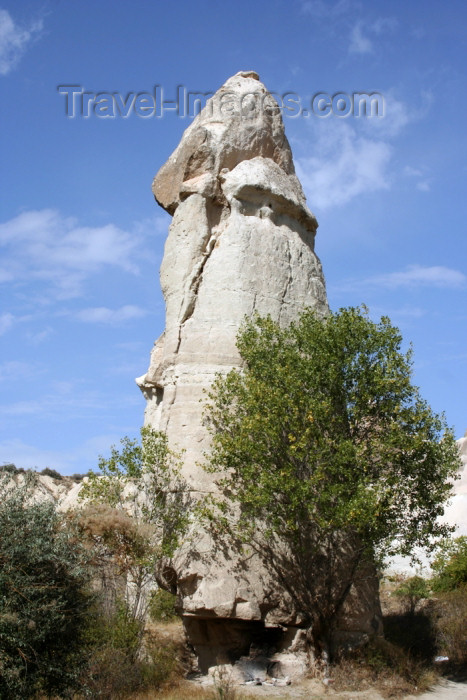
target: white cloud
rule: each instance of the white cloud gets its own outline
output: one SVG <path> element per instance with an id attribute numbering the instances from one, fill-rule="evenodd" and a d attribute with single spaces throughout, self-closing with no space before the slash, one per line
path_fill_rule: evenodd
<path id="1" fill-rule="evenodd" d="M 460 289 L 467 286 L 467 275 L 460 271 L 443 266 L 431 266 L 411 265 L 400 271 L 378 275 L 361 279 L 355 278 L 350 278 L 332 287 L 335 292 L 353 292 L 370 289 L 383 288 L 394 290 L 399 289 L 412 289 L 425 287 L 451 289 Z M 405 309 L 392 310 L 392 315 L 397 316 L 415 317 L 425 314 L 423 310 L 417 307 L 405 307 Z M 383 312 L 382 309 L 373 308 L 373 312 Z M 389 313 L 386 309 L 385 313 Z"/>
<path id="2" fill-rule="evenodd" d="M 384 116 L 381 118 L 366 119 L 365 126 L 372 128 L 387 136 L 393 137 L 398 135 L 407 125 L 411 121 L 415 118 L 405 104 L 401 101 L 396 99 L 391 93 L 387 93 L 384 97 Z"/>
<path id="3" fill-rule="evenodd" d="M 16 67 L 28 46 L 38 35 L 43 27 L 42 19 L 34 22 L 28 27 L 21 27 L 16 24 L 7 10 L 0 9 L 0 75 L 6 75 Z"/>
<path id="4" fill-rule="evenodd" d="M 26 378 L 33 376 L 37 376 L 38 371 L 39 371 L 36 365 L 22 361 L 10 360 L 12 361 L 6 361 L 0 364 L 0 381 L 4 381 L 13 380 L 17 382 L 22 381 Z"/>
<path id="5" fill-rule="evenodd" d="M 8 331 L 12 326 L 15 320 L 15 318 L 10 312 L 6 312 L 0 315 L 0 335 L 2 335 Z"/>
<path id="6" fill-rule="evenodd" d="M 389 316 L 393 322 L 400 323 L 405 325 L 407 321 L 424 317 L 427 313 L 427 310 L 416 306 L 407 305 L 400 307 L 394 307 L 371 305 L 371 315 L 375 320 L 380 318 L 382 316 Z"/>
<path id="7" fill-rule="evenodd" d="M 62 451 L 45 449 L 18 439 L 7 439 L 0 443 L 0 463 L 14 463 L 17 467 L 42 469 L 48 467 L 56 469 L 62 474 L 85 473 L 90 469 L 97 470 L 98 458 L 99 454 L 106 454 L 112 444 L 118 444 L 121 435 L 110 433 L 92 437 L 76 447 Z"/>
<path id="8" fill-rule="evenodd" d="M 43 419 L 47 418 L 55 420 L 66 416 L 68 420 L 74 418 L 80 418 L 84 415 L 98 415 L 107 409 L 106 399 L 103 394 L 99 394 L 97 390 L 84 390 L 76 383 L 54 381 L 48 387 L 48 392 L 37 396 L 37 398 L 21 398 L 10 403 L 6 402 L 0 405 L 0 414 L 3 418 L 4 422 L 15 417 L 28 416 L 39 416 Z"/>
<path id="9" fill-rule="evenodd" d="M 404 167 L 404 175 L 408 176 L 409 177 L 419 177 L 423 175 L 423 173 L 421 170 L 407 165 L 407 166 Z"/>
<path id="10" fill-rule="evenodd" d="M 353 27 L 351 34 L 351 39 L 349 49 L 351 53 L 365 54 L 373 52 L 373 44 L 369 37 L 364 36 L 363 32 L 362 23 L 360 22 Z"/>
<path id="11" fill-rule="evenodd" d="M 297 173 L 302 182 L 312 208 L 323 209 L 333 206 L 343 205 L 362 194 L 389 189 L 394 176 L 389 170 L 394 151 L 393 143 L 407 126 L 425 116 L 432 103 L 432 94 L 422 92 L 416 109 L 409 107 L 402 101 L 395 97 L 391 89 L 384 93 L 384 116 L 365 117 L 361 116 L 345 119 L 330 115 L 326 118 L 312 120 L 308 123 L 313 130 L 313 156 L 304 155 L 296 157 Z M 430 181 L 422 170 L 407 165 L 401 170 L 406 177 L 420 178 L 414 184 L 420 191 L 429 191 Z"/>
<path id="12" fill-rule="evenodd" d="M 419 181 L 416 186 L 419 191 L 426 192 L 430 191 L 431 187 L 429 182 L 427 181 Z"/>
<path id="13" fill-rule="evenodd" d="M 397 21 L 393 18 L 384 17 L 376 19 L 374 22 L 360 20 L 352 28 L 350 36 L 349 52 L 357 54 L 366 54 L 373 53 L 375 49 L 374 41 L 386 31 L 392 31 L 397 25 Z"/>
<path id="14" fill-rule="evenodd" d="M 138 306 L 130 305 L 125 305 L 118 309 L 110 309 L 106 307 L 98 307 L 83 309 L 77 313 L 78 320 L 90 323 L 97 323 L 115 325 L 131 320 L 145 316 L 148 312 Z"/>
<path id="15" fill-rule="evenodd" d="M 323 209 L 333 206 L 345 204 L 358 195 L 388 188 L 389 184 L 387 169 L 391 156 L 391 146 L 382 140 L 374 140 L 358 135 L 354 128 L 344 122 L 319 122 L 314 156 L 297 158 L 297 173 L 307 193 L 310 206 Z"/>
<path id="16" fill-rule="evenodd" d="M 55 331 L 49 326 L 40 331 L 36 332 L 27 332 L 26 336 L 29 343 L 35 345 L 39 345 L 52 335 Z"/>
<path id="17" fill-rule="evenodd" d="M 391 273 L 370 278 L 368 281 L 375 285 L 393 288 L 398 287 L 431 286 L 450 288 L 457 288 L 464 287 L 467 281 L 467 276 L 460 271 L 442 266 L 437 266 L 425 267 L 418 265 L 412 265 L 407 267 L 404 271 Z"/>
<path id="18" fill-rule="evenodd" d="M 418 168 L 414 168 L 410 166 L 405 166 L 403 170 L 403 174 L 407 177 L 412 178 L 416 181 L 415 185 L 416 189 L 422 192 L 427 192 L 431 190 L 431 186 L 430 179 L 426 177 L 426 172 L 423 170 Z"/>
<path id="19" fill-rule="evenodd" d="M 417 107 L 410 106 L 395 97 L 392 90 L 388 90 L 384 92 L 384 117 L 365 118 L 360 120 L 360 126 L 364 128 L 366 132 L 380 138 L 393 138 L 398 136 L 408 124 L 418 121 L 426 116 L 433 102 L 433 95 L 428 92 L 421 92 L 414 101 L 417 105 Z"/>
<path id="20" fill-rule="evenodd" d="M 113 266 L 133 274 L 138 272 L 136 261 L 141 243 L 141 235 L 124 231 L 113 224 L 96 227 L 80 226 L 75 219 L 61 216 L 57 210 L 45 209 L 24 212 L 7 222 L 0 224 L 0 248 L 4 249 L 3 257 L 7 262 L 7 268 L 15 280 L 21 282 L 28 282 L 32 279 L 44 282 L 55 287 L 59 297 L 64 298 L 79 296 L 82 283 L 87 276 L 102 271 L 103 267 Z"/>

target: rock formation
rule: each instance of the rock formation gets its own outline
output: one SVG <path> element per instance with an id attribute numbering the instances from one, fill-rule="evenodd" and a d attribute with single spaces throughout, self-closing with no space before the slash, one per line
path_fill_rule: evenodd
<path id="1" fill-rule="evenodd" d="M 216 373 L 227 371 L 240 362 L 235 342 L 238 329 L 243 319 L 258 310 L 287 325 L 307 305 L 325 314 L 327 308 L 325 286 L 320 263 L 313 250 L 317 221 L 306 206 L 304 194 L 294 171 L 292 156 L 277 105 L 253 72 L 242 72 L 228 80 L 186 130 L 178 147 L 154 179 L 153 190 L 158 203 L 173 215 L 160 272 L 161 283 L 166 305 L 166 330 L 155 344 L 148 373 L 137 380 L 147 399 L 146 423 L 167 432 L 170 442 L 186 450 L 185 475 L 196 491 L 209 488 L 209 478 L 198 465 L 207 446 L 205 429 L 201 420 L 203 391 L 210 386 Z"/>
<path id="2" fill-rule="evenodd" d="M 218 372 L 226 372 L 241 363 L 235 341 L 242 320 L 253 313 L 268 314 L 282 324 L 288 324 L 307 306 L 324 315 L 328 309 L 321 265 L 314 251 L 317 220 L 307 207 L 302 188 L 294 172 L 293 160 L 278 106 L 254 72 L 240 72 L 227 81 L 186 130 L 178 147 L 154 178 L 153 189 L 156 201 L 173 216 L 165 249 L 160 275 L 166 306 L 166 330 L 154 345 L 148 372 L 137 381 L 147 400 L 146 423 L 167 433 L 171 447 L 184 451 L 184 475 L 194 492 L 209 492 L 211 477 L 199 465 L 210 442 L 203 421 L 203 397 Z M 291 644 L 300 625 L 300 615 L 293 602 L 253 557 L 243 569 L 237 553 L 214 550 L 206 533 L 195 552 L 181 552 L 175 563 L 176 586 L 189 638 L 199 655 L 201 668 L 207 668 L 223 648 L 230 657 L 244 653 L 250 642 L 267 634 L 283 647 Z M 379 607 L 376 589 L 371 587 L 360 593 L 358 621 L 348 625 L 371 633 Z"/>

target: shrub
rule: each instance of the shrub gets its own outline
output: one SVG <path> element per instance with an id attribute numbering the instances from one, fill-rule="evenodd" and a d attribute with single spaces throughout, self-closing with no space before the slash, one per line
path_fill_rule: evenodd
<path id="1" fill-rule="evenodd" d="M 106 505 L 129 514 L 137 521 L 151 527 L 153 531 L 153 540 L 155 549 L 153 567 L 156 576 L 163 578 L 167 562 L 174 553 L 187 533 L 194 514 L 194 503 L 187 484 L 181 474 L 181 456 L 169 449 L 167 435 L 146 426 L 141 429 L 141 441 L 124 437 L 121 441 L 122 449 L 111 446 L 111 456 L 107 458 L 99 457 L 99 473 L 89 472 L 87 481 L 80 492 L 80 500 L 88 500 L 93 503 Z"/>
<path id="2" fill-rule="evenodd" d="M 444 540 L 438 548 L 438 553 L 432 564 L 435 574 L 432 580 L 432 586 L 434 591 L 450 591 L 463 586 L 467 585 L 467 536 L 463 536 L 455 538 Z"/>
<path id="3" fill-rule="evenodd" d="M 393 591 L 393 595 L 401 599 L 403 605 L 407 613 L 413 615 L 418 604 L 421 600 L 429 598 L 430 592 L 429 586 L 425 579 L 419 576 L 413 576 L 401 582 L 399 586 Z"/>
<path id="4" fill-rule="evenodd" d="M 435 602 L 433 613 L 437 639 L 438 653 L 447 657 L 452 664 L 466 665 L 467 659 L 467 587 L 462 587 L 455 590 L 441 593 Z"/>
<path id="5" fill-rule="evenodd" d="M 175 608 L 176 600 L 176 596 L 168 591 L 162 589 L 158 589 L 151 594 L 150 598 L 148 611 L 151 619 L 154 621 L 169 621 L 177 618 L 178 616 Z"/>
<path id="6" fill-rule="evenodd" d="M 419 661 L 415 660 L 401 647 L 381 638 L 377 638 L 365 646 L 354 651 L 350 657 L 342 659 L 338 665 L 332 667 L 332 676 L 335 683 L 333 688 L 337 691 L 355 691 L 360 692 L 376 688 L 385 697 L 400 697 L 407 694 L 426 689 L 436 681 L 436 674 Z"/>
<path id="7" fill-rule="evenodd" d="M 77 684 L 86 613 L 92 600 L 86 588 L 89 578 L 86 556 L 75 535 L 57 512 L 53 503 L 31 503 L 31 488 L 34 480 L 28 480 L 24 487 L 8 490 L 8 476 L 0 485 L 0 696 L 3 700 L 33 697 L 38 691 L 48 695 L 65 693 Z"/>
<path id="8" fill-rule="evenodd" d="M 102 602 L 109 612 L 114 612 L 117 598 L 124 597 L 132 618 L 144 621 L 147 611 L 147 589 L 153 579 L 154 559 L 153 531 L 150 525 L 132 518 L 125 512 L 103 503 L 90 503 L 75 515 L 80 535 L 90 548 L 93 554 L 93 571 L 96 585 L 102 592 Z"/>
<path id="9" fill-rule="evenodd" d="M 117 651 L 121 651 L 128 658 L 130 662 L 134 662 L 140 650 L 144 626 L 143 622 L 133 618 L 127 604 L 122 600 L 118 600 L 114 610 L 108 614 L 100 599 L 98 604 L 89 618 L 89 623 L 86 636 L 89 647 L 93 650 L 103 647 L 107 647 Z"/>
<path id="10" fill-rule="evenodd" d="M 97 610 L 88 631 L 89 651 L 89 663 L 83 678 L 83 684 L 87 693 L 94 698 L 112 699 L 125 698 L 132 693 L 158 689 L 170 682 L 174 677 L 181 675 L 181 664 L 176 646 L 172 641 L 160 637 L 153 633 L 143 636 L 143 624 L 134 620 L 125 604 L 120 602 L 114 614 L 110 616 L 103 615 L 101 611 Z"/>
<path id="11" fill-rule="evenodd" d="M 75 473 L 70 476 L 70 479 L 76 482 L 81 482 L 86 476 L 86 474 Z"/>
<path id="12" fill-rule="evenodd" d="M 42 475 L 51 477 L 57 480 L 62 480 L 63 476 L 57 471 L 53 469 L 46 467 L 39 473 Z"/>
<path id="13" fill-rule="evenodd" d="M 5 472 L 11 474 L 25 473 L 26 470 L 23 468 L 16 467 L 16 465 L 12 463 L 6 463 L 0 467 L 0 472 Z"/>

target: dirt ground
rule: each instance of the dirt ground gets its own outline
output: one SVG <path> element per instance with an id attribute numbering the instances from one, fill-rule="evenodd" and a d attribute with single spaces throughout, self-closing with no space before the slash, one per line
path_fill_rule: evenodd
<path id="1" fill-rule="evenodd" d="M 416 698 L 416 700 L 467 700 L 467 682 L 456 682 L 444 680 L 429 691 L 417 696 L 409 696 L 404 700 L 411 700 Z"/>
<path id="2" fill-rule="evenodd" d="M 302 683 L 285 687 L 259 686 L 237 686 L 237 694 L 240 700 L 250 698 L 259 698 L 279 700 L 293 700 L 297 699 L 310 700 L 383 700 L 383 696 L 375 690 L 334 692 L 332 688 L 325 688 L 321 682 L 316 680 L 309 680 Z M 442 679 L 438 684 L 428 691 L 419 695 L 406 695 L 402 700 L 467 700 L 467 682 L 456 682 Z"/>

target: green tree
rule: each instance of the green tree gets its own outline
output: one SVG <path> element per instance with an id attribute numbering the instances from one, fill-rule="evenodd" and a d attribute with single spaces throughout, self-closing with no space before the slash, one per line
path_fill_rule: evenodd
<path id="1" fill-rule="evenodd" d="M 38 692 L 65 695 L 78 684 L 78 675 L 84 635 L 87 622 L 86 617 L 92 599 L 87 590 L 89 579 L 87 556 L 76 537 L 76 533 L 57 512 L 53 503 L 35 503 L 32 498 L 33 478 L 29 479 L 27 484 L 19 487 L 8 478 L 2 477 L 0 484 L 0 696 L 6 700 L 32 697 Z"/>
<path id="2" fill-rule="evenodd" d="M 94 545 L 101 544 L 130 575 L 136 587 L 136 598 L 142 600 L 142 593 L 149 580 L 155 579 L 162 587 L 170 589 L 172 584 L 170 560 L 186 533 L 193 516 L 192 500 L 186 483 L 182 477 L 180 455 L 169 449 L 166 435 L 144 426 L 141 430 L 141 441 L 124 437 L 121 441 L 121 450 L 112 445 L 110 458 L 99 457 L 99 472 L 89 474 L 80 496 L 96 505 L 106 506 L 120 512 L 119 518 L 108 512 L 105 518 L 97 518 L 89 511 L 91 525 L 86 529 L 93 533 Z M 146 605 L 135 605 L 133 600 L 132 606 L 135 616 L 144 617 Z M 122 521 L 122 512 L 131 517 L 133 525 Z M 110 521 L 109 528 L 105 524 L 105 519 Z"/>
<path id="3" fill-rule="evenodd" d="M 430 588 L 428 582 L 421 576 L 415 575 L 402 581 L 392 594 L 400 599 L 406 611 L 410 615 L 414 615 L 417 606 L 420 601 L 430 597 Z"/>
<path id="4" fill-rule="evenodd" d="M 435 574 L 432 580 L 432 586 L 435 591 L 450 591 L 467 586 L 467 536 L 461 536 L 453 539 L 447 539 L 441 542 L 438 548 L 436 555 L 432 564 L 432 568 Z"/>
<path id="5" fill-rule="evenodd" d="M 369 319 L 365 308 L 348 308 L 321 319 L 307 309 L 297 321 L 284 330 L 269 318 L 257 317 L 244 323 L 237 343 L 244 367 L 217 378 L 208 397 L 207 418 L 212 434 L 212 449 L 206 463 L 222 496 L 207 513 L 217 531 L 237 537 L 254 548 L 294 600 L 317 646 L 327 652 L 333 645 L 336 622 L 357 579 L 368 575 L 377 556 L 411 553 L 415 545 L 430 546 L 433 540 L 449 529 L 437 521 L 451 490 L 450 481 L 460 465 L 455 442 L 442 417 L 434 414 L 411 381 L 411 353 L 401 351 L 402 337 L 386 317 L 376 324 Z"/>

